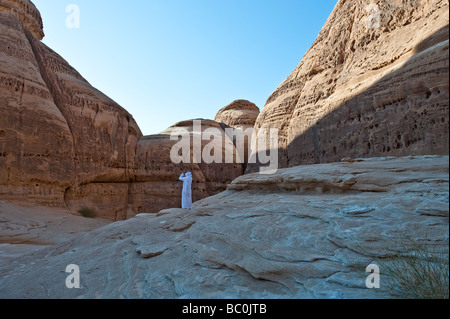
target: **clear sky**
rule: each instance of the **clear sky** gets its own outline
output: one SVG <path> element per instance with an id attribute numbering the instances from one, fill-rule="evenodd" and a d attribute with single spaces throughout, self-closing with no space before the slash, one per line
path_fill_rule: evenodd
<path id="1" fill-rule="evenodd" d="M 145 135 L 158 133 L 179 121 L 197 118 L 213 119 L 218 110 L 237 99 L 250 100 L 262 110 L 268 97 L 293 70 L 313 43 L 338 0 L 131 0 L 31 0 L 40 11 L 44 22 L 45 37 L 43 42 L 67 60 L 92 85 L 110 97 L 131 113 Z M 74 3 L 79 9 L 79 28 L 69 28 L 65 21 L 76 22 L 72 18 L 75 11 L 66 12 L 67 7 Z"/>

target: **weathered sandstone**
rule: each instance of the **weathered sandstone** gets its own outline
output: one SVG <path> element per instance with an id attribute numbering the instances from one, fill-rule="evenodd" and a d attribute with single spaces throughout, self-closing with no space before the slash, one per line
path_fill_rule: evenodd
<path id="1" fill-rule="evenodd" d="M 31 202 L 70 209 L 74 212 L 85 206 L 98 211 L 100 215 L 115 219 L 126 218 L 128 206 L 128 187 L 133 175 L 131 171 L 138 138 L 142 135 L 132 116 L 113 101 L 94 88 L 62 58 L 41 42 L 43 35 L 41 18 L 39 13 L 30 1 L 1 1 L 0 6 L 0 76 L 1 80 L 0 111 L 3 115 L 0 119 L 0 196 L 5 199 Z"/>
<path id="2" fill-rule="evenodd" d="M 179 123 L 159 135 L 143 137 L 139 128 L 131 115 L 109 98 L 94 88 L 61 57 L 40 41 L 44 36 L 40 14 L 33 4 L 26 0 L 0 0 L 0 7 L 0 94 L 0 194 L 0 198 L 15 202 L 26 202 L 68 209 L 75 213 L 84 208 L 97 212 L 98 216 L 120 221 L 141 212 L 157 212 L 162 209 L 180 206 L 180 183 L 178 178 L 182 171 L 191 170 L 194 175 L 193 199 L 198 200 L 218 193 L 226 189 L 228 183 L 245 172 L 245 163 L 217 164 L 208 165 L 204 163 L 180 165 L 172 163 L 170 156 L 171 147 L 177 142 L 170 140 L 170 131 L 176 128 L 185 127 L 192 133 L 192 120 Z M 251 102 L 236 101 L 230 112 L 223 110 L 223 120 L 230 125 L 240 125 L 253 126 L 259 111 Z M 226 143 L 232 143 L 226 135 L 222 124 L 205 119 L 202 123 L 204 129 L 213 128 L 220 130 L 220 139 L 223 143 L 221 150 L 225 156 Z M 210 142 L 202 140 L 202 149 Z"/>
<path id="3" fill-rule="evenodd" d="M 367 3 L 341 0 L 338 4 L 312 47 L 297 68 L 272 95 L 261 113 L 253 103 L 243 100 L 235 101 L 218 112 L 215 121 L 207 121 L 206 127 L 219 129 L 225 145 L 237 141 L 221 133 L 227 128 L 251 128 L 257 118 L 255 128 L 279 128 L 280 166 L 287 167 L 302 164 L 340 161 L 343 157 L 398 156 L 413 154 L 448 154 L 448 1 L 438 0 L 407 1 L 391 0 L 378 3 L 379 21 L 367 19 L 377 15 L 367 11 Z M 169 158 L 174 141 L 170 141 L 170 132 L 178 126 L 192 129 L 192 122 L 180 123 L 158 135 L 143 137 L 133 117 L 116 103 L 94 88 L 59 55 L 40 42 L 44 35 L 40 13 L 29 0 L 0 0 L 0 140 L 0 198 L 11 201 L 32 203 L 68 209 L 74 213 L 84 207 L 97 211 L 99 216 L 115 220 L 125 219 L 143 212 L 156 212 L 162 209 L 179 206 L 181 182 L 177 180 L 182 171 L 191 170 L 194 174 L 194 200 L 217 194 L 246 169 L 248 163 L 175 165 Z M 250 165 L 247 172 L 255 171 L 258 165 Z M 202 149 L 209 142 L 203 140 Z M 245 150 L 244 159 L 249 158 Z"/>
<path id="4" fill-rule="evenodd" d="M 111 221 L 99 218 L 86 218 L 69 214 L 66 209 L 58 209 L 21 204 L 20 206 L 2 201 L 0 201 L 0 255 L 3 257 L 15 255 L 20 256 L 30 250 L 35 250 L 47 246 L 55 245 L 71 239 L 78 235 L 111 223 Z"/>
<path id="5" fill-rule="evenodd" d="M 217 148 L 223 153 L 219 163 L 207 164 L 202 158 L 200 163 L 194 163 L 194 135 L 201 138 L 200 131 L 194 132 L 194 120 L 179 122 L 159 134 L 140 138 L 137 147 L 133 182 L 130 186 L 129 200 L 133 211 L 137 213 L 156 213 L 165 208 L 181 207 L 181 196 L 182 182 L 178 180 L 182 172 L 191 171 L 193 175 L 193 183 L 192 188 L 193 202 L 209 196 L 215 195 L 225 190 L 228 184 L 244 173 L 245 168 L 244 163 L 226 163 L 227 144 L 233 151 L 233 156 L 236 156 L 236 150 L 231 139 L 225 133 L 221 125 L 215 121 L 199 119 L 202 132 L 209 129 L 215 129 L 218 134 L 213 137 L 206 137 L 200 143 L 202 154 L 206 146 L 215 140 L 220 142 L 221 146 Z M 172 161 L 171 154 L 172 147 L 180 141 L 181 137 L 175 140 L 171 140 L 171 135 L 178 129 L 183 129 L 189 134 L 190 152 L 189 162 L 176 164 Z"/>
<path id="6" fill-rule="evenodd" d="M 257 118 L 260 112 L 259 108 L 253 103 L 246 100 L 236 100 L 231 103 L 220 110 L 217 114 L 215 118 L 216 122 L 222 123 L 232 128 L 241 128 L 244 130 L 249 128 L 253 128 Z"/>
<path id="7" fill-rule="evenodd" d="M 2 198 L 17 199 L 27 198 L 39 202 L 45 202 L 51 206 L 60 206 L 63 201 L 65 189 L 71 186 L 73 180 L 74 160 L 75 155 L 72 134 L 65 118 L 57 106 L 49 89 L 40 72 L 40 68 L 30 43 L 30 38 L 43 38 L 41 33 L 36 34 L 36 26 L 43 26 L 39 14 L 36 9 L 32 15 L 26 13 L 34 7 L 28 1 L 1 1 L 0 19 L 0 111 L 1 115 L 0 120 L 0 193 Z"/>
<path id="8" fill-rule="evenodd" d="M 0 11 L 13 14 L 17 16 L 22 24 L 24 24 L 25 28 L 38 40 L 42 40 L 44 36 L 43 25 L 42 19 L 39 12 L 35 6 L 31 1 L 25 0 L 0 0 Z"/>
<path id="9" fill-rule="evenodd" d="M 409 239 L 417 243 L 425 243 L 434 250 L 448 254 L 449 226 L 449 158 L 437 156 L 418 156 L 420 157 L 356 159 L 352 162 L 302 166 L 281 170 L 275 175 L 250 174 L 236 179 L 225 192 L 197 202 L 191 211 L 179 209 L 168 209 L 155 214 L 140 214 L 131 219 L 110 224 L 55 244 L 20 255 L 21 248 L 16 245 L 15 254 L 0 255 L 0 298 L 208 298 L 348 298 L 365 299 L 394 297 L 386 288 L 386 270 L 381 266 L 381 289 L 366 289 L 367 265 L 400 255 L 409 256 L 415 255 Z M 80 267 L 81 289 L 67 289 L 64 284 L 67 277 L 66 266 L 75 263 Z M 34 237 L 46 228 L 34 230 L 23 226 L 19 231 Z M 30 224 L 30 217 L 23 216 L 17 225 Z M 0 227 L 0 238 L 7 238 L 1 232 L 6 230 Z M 47 238 L 42 232 L 39 238 Z"/>
<path id="10" fill-rule="evenodd" d="M 249 147 L 254 131 L 253 129 L 258 116 L 260 112 L 259 108 L 253 103 L 246 100 L 236 100 L 220 110 L 215 117 L 215 121 L 223 124 L 225 129 L 229 128 L 233 129 L 233 133 L 238 133 L 240 129 L 244 133 L 241 137 L 243 141 L 237 139 L 236 135 L 228 135 L 233 141 L 237 148 L 237 152 L 243 156 L 246 170 L 250 154 Z"/>
<path id="11" fill-rule="evenodd" d="M 312 46 L 295 70 L 270 96 L 255 125 L 256 129 L 265 128 L 279 128 L 279 167 L 289 167 L 304 164 L 334 162 L 346 157 L 398 156 L 425 154 L 448 154 L 449 150 L 449 4 L 448 0 L 396 0 L 378 1 L 370 5 L 367 1 L 340 0 Z M 254 171 L 257 166 L 253 165 L 248 171 Z"/>

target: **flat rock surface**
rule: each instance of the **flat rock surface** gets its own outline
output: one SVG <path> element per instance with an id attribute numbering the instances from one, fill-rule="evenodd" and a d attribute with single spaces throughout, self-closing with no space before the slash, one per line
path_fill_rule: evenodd
<path id="1" fill-rule="evenodd" d="M 128 220 L 112 223 L 50 246 L 18 254 L 14 257 L 0 255 L 0 298 L 297 298 L 393 298 L 383 284 L 383 267 L 380 289 L 366 289 L 366 266 L 394 254 L 412 254 L 405 239 L 409 238 L 448 251 L 449 229 L 449 158 L 437 156 L 396 158 L 378 158 L 284 169 L 273 175 L 246 175 L 235 180 L 224 193 L 196 202 L 192 210 L 171 209 L 155 214 L 140 214 Z M 65 282 L 68 275 L 65 270 L 70 263 L 80 266 L 81 289 L 66 289 Z"/>
<path id="2" fill-rule="evenodd" d="M 53 246 L 70 239 L 82 233 L 88 232 L 94 229 L 105 225 L 111 223 L 111 221 L 97 218 L 93 219 L 69 214 L 67 210 L 36 207 L 21 205 L 15 205 L 11 203 L 0 201 L 0 256 L 4 257 L 16 257 L 24 254 L 29 250 L 34 250 L 49 246 Z"/>

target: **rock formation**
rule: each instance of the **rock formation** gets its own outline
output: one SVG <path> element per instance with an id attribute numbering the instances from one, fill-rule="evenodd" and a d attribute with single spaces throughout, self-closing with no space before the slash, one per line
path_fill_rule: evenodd
<path id="1" fill-rule="evenodd" d="M 14 255 L 20 256 L 29 251 L 36 250 L 44 246 L 55 245 L 71 239 L 76 236 L 82 233 L 86 233 L 102 226 L 112 223 L 111 221 L 99 218 L 86 218 L 79 216 L 68 214 L 66 209 L 59 209 L 42 207 L 38 207 L 30 205 L 15 205 L 6 202 L 0 201 L 0 256 L 4 257 Z"/>
<path id="2" fill-rule="evenodd" d="M 1 0 L 0 5 L 1 27 L 0 40 L 0 79 L 1 83 L 0 88 L 0 154 L 0 193 L 3 198 L 21 198 L 26 197 L 37 198 L 57 207 L 64 195 L 65 188 L 70 186 L 72 178 L 74 152 L 73 148 L 72 135 L 65 119 L 56 105 L 50 92 L 40 72 L 29 38 L 41 39 L 43 35 L 42 24 L 39 13 L 33 5 L 27 1 L 9 1 Z"/>
<path id="3" fill-rule="evenodd" d="M 198 119 L 198 128 L 194 126 L 194 120 L 179 122 L 159 134 L 155 135 L 142 137 L 138 142 L 135 161 L 135 169 L 133 182 L 130 187 L 129 200 L 132 206 L 132 210 L 137 213 L 156 213 L 163 209 L 177 207 L 181 207 L 181 195 L 182 183 L 178 180 L 182 172 L 191 171 L 193 175 L 193 202 L 219 193 L 225 190 L 228 184 L 244 173 L 245 169 L 244 163 L 232 162 L 234 163 L 226 163 L 227 144 L 236 157 L 236 149 L 232 141 L 225 133 L 220 124 L 214 121 Z M 189 161 L 175 164 L 171 157 L 171 150 L 181 140 L 181 136 L 174 135 L 173 141 L 170 136 L 178 130 L 184 130 L 188 135 L 189 151 Z M 194 160 L 194 149 L 196 141 L 194 135 L 198 138 L 201 153 L 200 158 L 208 144 L 218 142 L 217 150 L 222 153 L 218 162 L 206 163 L 202 157 L 197 164 Z M 204 131 L 213 129 L 215 133 L 214 137 L 204 136 L 205 140 L 200 140 Z"/>
<path id="4" fill-rule="evenodd" d="M 366 265 L 388 259 L 395 262 L 399 256 L 418 258 L 409 240 L 426 244 L 443 253 L 448 261 L 449 221 L 449 156 L 366 157 L 371 156 L 434 153 L 448 154 L 448 1 L 438 0 L 379 1 L 371 5 L 361 1 L 340 0 L 316 41 L 297 68 L 273 94 L 259 117 L 257 107 L 247 101 L 236 101 L 218 112 L 216 121 L 201 120 L 202 131 L 209 130 L 220 151 L 219 163 L 193 162 L 194 149 L 210 153 L 211 140 L 199 140 L 194 120 L 180 122 L 158 135 L 144 137 L 130 114 L 90 85 L 65 61 L 42 43 L 42 23 L 38 10 L 27 0 L 0 0 L 0 199 L 51 206 L 55 208 L 23 207 L 0 201 L 0 298 L 390 298 L 394 296 L 383 284 L 380 289 L 366 289 Z M 242 176 L 247 163 L 225 163 L 224 158 L 227 147 L 236 156 L 236 141 L 225 133 L 226 128 L 250 128 L 257 115 L 256 128 L 278 128 L 280 132 L 280 162 L 282 166 L 335 161 L 331 164 L 301 166 L 283 169 L 272 175 L 249 174 Z M 194 173 L 194 208 L 189 211 L 170 207 L 179 207 L 181 188 L 178 176 L 187 169 Z M 170 153 L 179 141 L 171 138 L 176 131 L 187 133 L 189 141 L 189 163 L 175 164 Z M 81 268 L 81 289 L 65 288 L 67 266 L 75 263 Z M 63 214 L 67 210 L 75 212 L 84 206 L 96 210 L 100 217 L 115 220 L 130 219 L 113 223 L 103 219 L 94 220 Z"/>
<path id="5" fill-rule="evenodd" d="M 179 186 L 178 178 L 182 170 L 193 170 L 195 180 L 194 201 L 224 190 L 229 182 L 243 174 L 245 167 L 243 163 L 217 164 L 176 165 L 171 162 L 170 151 L 175 142 L 170 141 L 170 131 L 176 127 L 192 126 L 192 121 L 178 124 L 159 135 L 144 137 L 132 116 L 120 106 L 93 87 L 61 57 L 40 41 L 44 35 L 40 13 L 29 0 L 0 0 L 0 114 L 0 198 L 11 201 L 27 202 L 53 207 L 66 208 L 75 213 L 84 208 L 96 211 L 98 216 L 116 220 L 126 219 L 140 212 L 157 212 L 162 209 L 179 206 Z M 221 140 L 225 149 L 227 140 L 222 127 L 214 121 L 201 121 L 204 128 L 215 128 L 221 132 Z M 247 124 L 252 120 L 244 116 L 242 121 L 235 106 L 234 122 Z M 253 114 L 252 123 L 257 117 Z M 202 141 L 204 147 L 208 141 Z"/>
<path id="6" fill-rule="evenodd" d="M 87 206 L 116 219 L 125 218 L 128 207 L 128 190 L 138 137 L 142 136 L 139 128 L 131 115 L 113 101 L 94 88 L 63 59 L 40 41 L 43 36 L 41 15 L 30 1 L 2 1 L 0 3 L 0 72 L 1 85 L 0 108 L 2 115 L 0 119 L 0 194 L 3 199 L 24 200 L 56 207 L 67 207 L 75 212 L 82 206 Z"/>
<path id="7" fill-rule="evenodd" d="M 310 165 L 280 170 L 274 175 L 249 174 L 236 179 L 225 192 L 197 202 L 191 211 L 168 209 L 155 214 L 140 214 L 126 221 L 117 222 L 22 255 L 16 253 L 22 249 L 17 247 L 13 256 L 0 255 L 0 298 L 194 298 L 241 298 L 245 299 L 274 298 L 355 298 L 359 299 L 392 298 L 392 293 L 386 289 L 387 271 L 381 266 L 381 289 L 366 289 L 367 265 L 402 256 L 415 256 L 410 240 L 416 243 L 425 243 L 434 250 L 448 255 L 449 226 L 449 157 L 421 156 L 416 157 L 367 159 L 319 165 Z M 65 284 L 68 273 L 64 272 L 68 264 L 74 263 L 80 267 L 81 289 L 66 289 Z M 34 238 L 43 228 L 29 234 Z M 30 218 L 21 218 L 21 225 Z M 39 238 L 47 238 L 41 233 Z"/>
<path id="8" fill-rule="evenodd" d="M 220 110 L 217 114 L 215 118 L 216 122 L 222 123 L 229 127 L 236 128 L 241 128 L 245 130 L 249 128 L 253 128 L 260 112 L 259 108 L 253 103 L 246 100 L 236 100 L 231 103 Z"/>
<path id="9" fill-rule="evenodd" d="M 202 119 L 183 121 L 175 124 L 159 134 L 143 137 L 139 139 L 136 152 L 134 176 L 133 182 L 130 187 L 129 200 L 133 212 L 140 213 L 158 212 L 163 209 L 174 207 L 181 207 L 181 190 L 182 184 L 178 179 L 181 173 L 190 170 L 193 174 L 193 200 L 196 201 L 219 193 L 225 190 L 230 183 L 245 172 L 248 153 L 248 138 L 244 139 L 243 143 L 244 149 L 240 148 L 234 136 L 227 134 L 227 129 L 244 129 L 253 128 L 260 109 L 254 104 L 245 100 L 236 100 L 220 110 L 217 114 L 214 121 Z M 217 162 L 207 163 L 202 159 L 199 163 L 195 163 L 193 158 L 194 148 L 194 137 L 211 129 L 216 131 L 214 136 L 205 136 L 199 145 L 202 155 L 207 145 L 214 141 L 220 141 L 220 150 L 221 156 Z M 181 129 L 189 133 L 190 150 L 190 158 L 189 163 L 174 164 L 171 158 L 171 150 L 179 141 L 180 136 L 171 141 L 171 135 Z M 226 154 L 230 149 L 234 158 L 233 162 L 227 162 Z M 198 121 L 200 127 L 194 129 L 194 121 Z M 237 160 L 240 155 L 243 161 Z"/>
<path id="10" fill-rule="evenodd" d="M 250 154 L 249 148 L 253 135 L 254 131 L 253 129 L 258 116 L 260 112 L 259 108 L 253 103 L 246 100 L 236 100 L 220 110 L 215 117 L 215 121 L 221 123 L 225 128 L 231 128 L 234 135 L 230 134 L 229 135 L 236 147 L 239 154 L 242 155 L 245 165 L 246 170 Z M 242 130 L 243 135 L 240 135 L 238 130 Z M 236 134 L 240 136 L 240 141 L 236 136 Z"/>
<path id="11" fill-rule="evenodd" d="M 449 146 L 449 25 L 449 0 L 399 0 L 377 1 L 371 4 L 366 1 L 340 0 L 312 46 L 295 70 L 271 95 L 257 120 L 255 128 L 279 128 L 279 167 L 290 167 L 303 164 L 334 162 L 346 157 L 401 156 L 411 154 L 448 154 Z M 256 170 L 254 165 L 248 171 Z"/>

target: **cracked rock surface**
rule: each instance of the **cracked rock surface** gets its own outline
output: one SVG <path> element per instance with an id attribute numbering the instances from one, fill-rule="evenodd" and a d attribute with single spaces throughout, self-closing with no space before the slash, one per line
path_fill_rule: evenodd
<path id="1" fill-rule="evenodd" d="M 413 254 L 405 240 L 409 238 L 448 252 L 449 228 L 449 158 L 445 156 L 420 156 L 398 158 L 390 157 L 359 160 L 329 164 L 304 166 L 280 170 L 274 175 L 246 175 L 235 180 L 224 193 L 196 202 L 192 210 L 172 209 L 162 211 L 157 214 L 140 214 L 126 221 L 115 222 L 18 256 L 0 258 L 0 298 L 355 298 L 393 298 L 383 285 L 383 276 L 380 289 L 367 289 L 365 285 L 367 265 L 396 254 Z M 68 274 L 64 272 L 68 264 L 77 264 L 80 268 L 81 289 L 67 289 L 64 283 Z"/>

